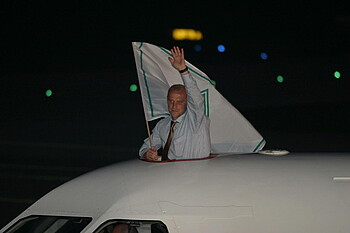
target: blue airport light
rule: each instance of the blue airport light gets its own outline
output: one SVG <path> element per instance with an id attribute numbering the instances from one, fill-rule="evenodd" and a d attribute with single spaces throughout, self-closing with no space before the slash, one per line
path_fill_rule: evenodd
<path id="1" fill-rule="evenodd" d="M 222 53 L 223 51 L 224 53 L 226 49 L 224 45 L 218 45 L 217 48 L 218 51 Z"/>
<path id="2" fill-rule="evenodd" d="M 198 52 L 202 51 L 202 46 L 198 44 L 197 43 L 194 47 L 194 49 L 197 53 Z"/>
<path id="3" fill-rule="evenodd" d="M 261 55 L 260 56 L 262 60 L 267 60 L 268 58 L 268 57 L 267 53 L 263 52 L 259 54 Z"/>

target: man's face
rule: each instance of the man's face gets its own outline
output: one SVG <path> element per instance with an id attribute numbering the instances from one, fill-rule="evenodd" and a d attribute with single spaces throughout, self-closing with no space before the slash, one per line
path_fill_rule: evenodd
<path id="1" fill-rule="evenodd" d="M 168 106 L 168 110 L 171 115 L 173 120 L 175 120 L 179 117 L 186 111 L 187 107 L 187 95 L 185 90 L 173 90 L 168 93 L 167 102 Z"/>

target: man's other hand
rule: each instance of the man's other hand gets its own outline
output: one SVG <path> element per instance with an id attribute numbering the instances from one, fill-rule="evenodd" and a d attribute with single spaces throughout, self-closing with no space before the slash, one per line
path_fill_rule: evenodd
<path id="1" fill-rule="evenodd" d="M 145 153 L 145 156 L 144 156 L 146 160 L 155 161 L 157 161 L 158 160 L 160 156 L 159 157 L 157 153 L 157 149 L 158 148 L 154 147 L 150 149 Z"/>

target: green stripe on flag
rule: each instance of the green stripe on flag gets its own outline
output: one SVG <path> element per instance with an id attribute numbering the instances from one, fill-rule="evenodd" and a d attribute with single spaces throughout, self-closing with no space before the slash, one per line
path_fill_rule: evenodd
<path id="1" fill-rule="evenodd" d="M 202 78 L 206 80 L 212 85 L 213 85 L 212 81 L 199 73 L 198 72 L 194 70 L 189 67 L 187 68 L 192 72 L 196 74 Z"/>
<path id="2" fill-rule="evenodd" d="M 205 115 L 209 117 L 209 91 L 210 90 L 206 89 L 202 91 L 201 92 L 201 93 L 204 98 L 204 111 Z"/>
<path id="3" fill-rule="evenodd" d="M 263 138 L 253 151 L 254 152 L 256 152 L 259 147 L 260 147 L 263 142 L 265 142 L 265 141 Z"/>
<path id="4" fill-rule="evenodd" d="M 152 102 L 151 98 L 148 84 L 145 70 L 143 68 L 143 53 L 141 49 L 142 45 L 143 47 L 143 43 L 142 41 L 139 47 L 140 53 L 140 62 L 141 70 L 142 70 L 145 83 L 146 87 L 149 100 L 149 103 L 151 111 L 151 116 L 154 117 L 153 106 L 152 107 Z"/>
<path id="5" fill-rule="evenodd" d="M 212 81 L 208 78 L 207 78 L 196 71 L 189 67 L 187 68 L 192 72 L 196 74 L 200 77 L 206 80 L 212 85 L 213 85 Z M 165 53 L 170 56 L 172 56 L 172 54 L 170 52 L 163 48 L 159 46 L 156 46 L 163 51 Z"/>
<path id="6" fill-rule="evenodd" d="M 143 75 L 144 81 L 145 81 L 145 85 L 147 90 L 148 100 L 149 98 L 149 104 L 151 111 L 151 117 L 162 117 L 171 116 L 169 115 L 171 114 L 167 113 L 156 115 L 154 114 L 153 103 L 152 105 L 152 100 L 150 92 L 146 73 L 143 67 L 143 51 L 141 49 L 143 45 L 143 43 L 142 41 L 139 47 L 140 53 L 140 64 Z"/>

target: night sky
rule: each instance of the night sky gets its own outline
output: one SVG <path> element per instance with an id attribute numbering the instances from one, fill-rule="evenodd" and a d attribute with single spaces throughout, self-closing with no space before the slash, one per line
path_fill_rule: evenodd
<path id="1" fill-rule="evenodd" d="M 205 45 L 209 53 L 211 47 L 221 42 L 230 48 L 230 60 L 238 50 L 244 53 L 257 50 L 271 51 L 288 56 L 291 51 L 302 57 L 305 53 L 327 55 L 345 55 L 349 50 L 349 31 L 350 17 L 348 13 L 348 8 L 336 1 L 327 3 L 323 1 L 315 3 L 300 1 L 289 1 L 281 3 L 270 1 L 235 1 L 223 3 L 173 3 L 164 1 L 160 3 L 140 3 L 136 2 L 114 3 L 73 3 L 67 4 L 50 2 L 43 4 L 22 3 L 18 1 L 11 1 L 1 9 L 2 24 L 2 42 L 4 62 L 3 66 L 6 71 L 30 70 L 41 71 L 45 70 L 52 71 L 68 69 L 76 70 L 97 68 L 101 70 L 108 68 L 115 69 L 122 64 L 132 65 L 130 58 L 130 41 L 144 41 L 168 47 L 175 43 L 171 38 L 171 29 L 176 28 L 193 28 L 203 31 L 204 39 L 200 43 Z M 208 54 L 194 55 L 201 56 L 204 60 Z"/>
<path id="2" fill-rule="evenodd" d="M 349 110 L 350 97 L 349 92 L 350 17 L 348 8 L 338 2 L 268 1 L 183 2 L 78 2 L 65 3 L 57 2 L 35 3 L 16 1 L 9 1 L 1 6 L 1 57 L 1 93 L 2 107 L 0 140 L 13 142 L 78 144 L 89 145 L 118 145 L 136 150 L 146 136 L 145 126 L 139 92 L 129 92 L 129 85 L 138 83 L 131 44 L 132 41 L 143 41 L 169 48 L 174 45 L 185 47 L 187 59 L 217 82 L 217 88 L 234 106 L 238 108 L 266 139 L 268 147 L 286 148 L 292 150 L 348 150 L 347 142 L 336 139 L 332 135 L 347 134 L 350 127 Z M 173 41 L 171 34 L 173 28 L 192 28 L 203 32 L 203 41 Z M 321 147 L 313 141 L 314 135 L 318 135 L 323 141 L 334 140 L 333 144 Z M 216 48 L 220 43 L 226 47 L 225 53 L 218 52 Z M 277 82 L 277 75 L 283 75 L 284 83 Z M 199 53 L 193 49 L 195 45 L 201 45 L 202 49 Z M 260 58 L 262 51 L 268 55 L 267 61 Z M 338 80 L 333 76 L 336 70 L 342 75 Z M 45 92 L 52 89 L 52 96 L 46 97 Z"/>
<path id="3" fill-rule="evenodd" d="M 140 40 L 170 49 L 174 44 L 185 48 L 186 59 L 216 81 L 218 91 L 244 115 L 267 141 L 265 149 L 284 149 L 294 152 L 317 152 L 309 156 L 317 155 L 321 152 L 350 152 L 350 10 L 345 1 L 209 1 L 72 1 L 68 3 L 60 1 L 32 2 L 34 1 L 1 1 L 0 14 L 0 44 L 1 48 L 0 79 L 1 112 L 0 117 L 0 211 L 0 228 L 53 188 L 79 175 L 105 165 L 138 157 L 138 150 L 147 136 L 145 120 L 139 91 L 131 92 L 129 86 L 138 82 L 131 42 Z M 174 28 L 191 28 L 203 32 L 203 39 L 199 41 L 174 41 L 171 33 Z M 222 53 L 217 50 L 217 45 L 225 45 L 226 51 Z M 261 59 L 261 52 L 268 56 L 266 60 Z M 197 52 L 194 48 L 199 45 L 203 49 Z M 51 96 L 46 96 L 47 90 L 51 90 Z M 292 152 L 289 156 L 299 156 Z"/>

